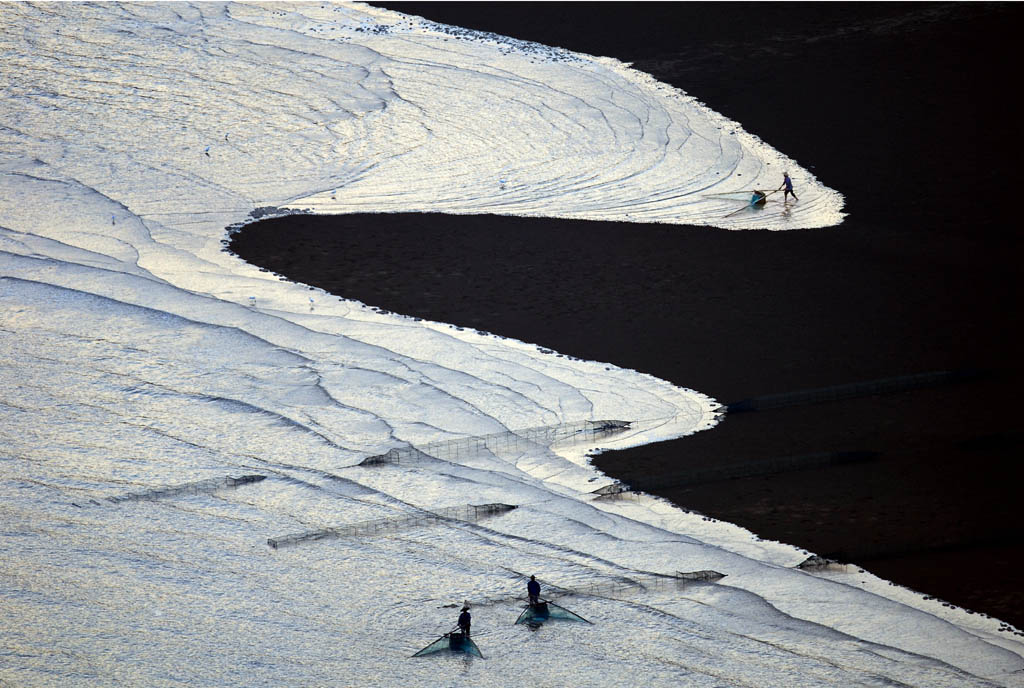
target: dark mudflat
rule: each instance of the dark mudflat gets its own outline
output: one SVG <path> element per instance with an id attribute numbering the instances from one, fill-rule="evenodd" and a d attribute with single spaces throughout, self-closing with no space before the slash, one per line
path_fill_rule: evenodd
<path id="1" fill-rule="evenodd" d="M 680 440 L 597 457 L 601 470 L 682 505 L 826 556 L 851 560 L 890 580 L 1024 627 L 1024 596 L 1018 583 L 1024 552 L 1017 522 L 1022 428 L 1017 400 L 1023 379 L 1018 353 L 1020 231 L 1013 186 L 1020 155 L 1011 85 L 1021 5 L 713 3 L 375 3 L 442 21 L 627 60 L 698 97 L 795 159 L 846 196 L 848 219 L 836 228 L 795 232 L 733 232 L 704 228 L 491 217 L 376 215 L 286 218 L 249 227 L 232 244 L 240 256 L 284 275 L 388 310 L 495 332 L 576 356 L 634 368 L 729 401 L 939 371 L 979 373 L 934 385 L 730 415 L 716 429 Z M 824 456 L 833 459 L 800 469 L 789 459 Z M 693 482 L 708 467 L 723 468 L 716 480 Z M 749 11 L 757 22 L 736 21 Z"/>

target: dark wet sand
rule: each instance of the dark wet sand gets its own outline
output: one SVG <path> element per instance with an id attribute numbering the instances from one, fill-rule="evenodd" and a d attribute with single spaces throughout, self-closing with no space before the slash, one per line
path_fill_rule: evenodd
<path id="1" fill-rule="evenodd" d="M 1021 244 L 1011 205 L 1020 146 L 1007 133 L 1017 113 L 1007 100 L 1018 7 L 985 5 L 712 4 L 631 4 L 485 3 L 380 3 L 409 13 L 625 59 L 698 97 L 812 169 L 822 182 L 845 193 L 849 218 L 837 228 L 795 232 L 731 232 L 705 228 L 474 216 L 411 215 L 297 216 L 256 224 L 237 236 L 231 250 L 275 272 L 381 308 L 511 336 L 568 354 L 641 370 L 729 403 L 764 395 L 946 370 L 980 373 L 964 380 L 924 388 L 726 416 L 717 428 L 689 438 L 600 456 L 595 463 L 608 474 L 679 504 L 823 555 L 853 561 L 890 580 L 1024 627 L 1024 594 L 1019 583 L 1024 553 L 1019 521 L 1021 423 L 1016 401 L 1022 378 L 1016 335 L 1020 302 L 1015 277 Z M 765 474 L 691 485 L 695 471 L 734 465 L 763 466 Z M 811 455 L 858 458 L 822 467 L 779 471 L 773 461 Z M 763 19 L 757 28 L 729 25 L 747 7 Z"/>

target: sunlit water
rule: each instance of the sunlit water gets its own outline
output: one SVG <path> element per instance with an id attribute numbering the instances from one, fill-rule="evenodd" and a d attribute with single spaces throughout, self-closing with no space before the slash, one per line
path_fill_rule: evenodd
<path id="1" fill-rule="evenodd" d="M 792 229 L 839 223 L 842 199 L 790 160 L 690 97 L 616 62 L 427 23 L 369 7 L 322 3 L 274 5 L 173 4 L 1 4 L 0 251 L 0 684 L 21 686 L 578 685 L 1022 685 L 1022 646 L 1003 624 L 902 590 L 857 569 L 811 573 L 794 568 L 810 554 L 644 496 L 604 499 L 592 492 L 613 482 L 587 465 L 588 444 L 521 441 L 371 467 L 359 462 L 394 449 L 599 419 L 631 420 L 632 428 L 598 443 L 619 448 L 713 427 L 719 406 L 706 396 L 611 364 L 582 361 L 530 344 L 397 316 L 279 279 L 222 251 L 226 230 L 258 207 L 294 205 L 331 213 L 357 210 L 483 212 Z M 535 631 L 515 624 L 529 574 L 594 625 L 550 621 Z M 736 213 L 735 191 L 774 185 L 783 165 L 802 183 L 800 209 Z M 412 660 L 409 656 L 452 627 L 463 602 L 470 601 L 483 660 L 447 654 Z M 268 540 L 295 533 L 405 519 L 403 526 L 270 548 Z M 486 519 L 407 522 L 410 516 L 471 504 L 504 504 L 517 507 Z M 714 582 L 665 579 L 701 569 L 727 574 Z M 266 476 L 232 487 L 229 477 Z"/>

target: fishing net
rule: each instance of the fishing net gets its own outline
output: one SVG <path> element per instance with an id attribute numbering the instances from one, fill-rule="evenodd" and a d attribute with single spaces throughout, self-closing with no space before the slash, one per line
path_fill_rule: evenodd
<path id="1" fill-rule="evenodd" d="M 565 608 L 551 602 L 543 602 L 539 604 L 528 606 L 520 615 L 515 623 L 518 624 L 538 624 L 550 619 L 556 619 L 592 623 L 577 614 Z"/>
<path id="2" fill-rule="evenodd" d="M 444 651 L 460 652 L 483 658 L 478 647 L 472 639 L 460 632 L 454 632 L 443 635 L 439 638 L 413 655 L 413 657 L 417 657 L 429 655 Z"/>

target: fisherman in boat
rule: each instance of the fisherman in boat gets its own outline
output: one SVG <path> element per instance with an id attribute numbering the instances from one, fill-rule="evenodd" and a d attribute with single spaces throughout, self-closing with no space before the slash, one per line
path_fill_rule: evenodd
<path id="1" fill-rule="evenodd" d="M 527 584 L 529 599 L 531 605 L 535 605 L 539 604 L 540 585 L 536 580 L 534 575 L 531 575 L 530 581 Z"/>
<path id="2" fill-rule="evenodd" d="M 466 637 L 470 637 L 471 617 L 468 607 L 463 607 L 458 618 L 458 627 Z"/>
<path id="3" fill-rule="evenodd" d="M 756 206 L 761 206 L 765 205 L 766 201 L 766 194 L 759 190 L 754 190 L 750 202 L 751 205 Z"/>
<path id="4" fill-rule="evenodd" d="M 794 191 L 792 182 L 788 174 L 788 171 L 784 171 L 784 179 L 783 184 L 779 186 L 780 191 L 785 186 L 784 198 L 784 202 L 788 202 L 788 196 L 791 195 L 793 196 L 794 200 L 799 200 Z"/>

